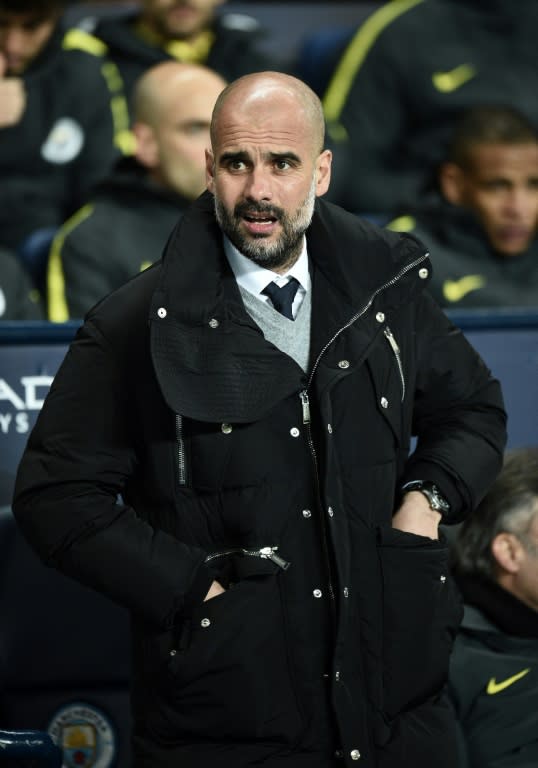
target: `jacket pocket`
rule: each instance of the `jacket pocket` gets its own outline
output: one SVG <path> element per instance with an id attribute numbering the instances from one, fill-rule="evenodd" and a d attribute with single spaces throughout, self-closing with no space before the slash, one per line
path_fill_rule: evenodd
<path id="1" fill-rule="evenodd" d="M 437 694 L 446 682 L 450 654 L 454 638 L 462 616 L 461 601 L 450 576 L 448 566 L 448 548 L 444 540 L 437 541 L 384 526 L 378 530 L 378 551 L 382 579 L 383 599 L 382 668 L 383 711 L 389 719 Z"/>
<path id="2" fill-rule="evenodd" d="M 294 744 L 301 732 L 302 722 L 290 676 L 277 576 L 254 576 L 239 582 L 220 595 L 197 606 L 190 617 L 182 621 L 175 632 L 168 635 L 165 643 L 149 649 L 149 653 L 160 653 L 159 671 L 161 707 L 161 721 L 155 724 L 161 738 L 210 738 L 216 740 L 255 738 Z"/>

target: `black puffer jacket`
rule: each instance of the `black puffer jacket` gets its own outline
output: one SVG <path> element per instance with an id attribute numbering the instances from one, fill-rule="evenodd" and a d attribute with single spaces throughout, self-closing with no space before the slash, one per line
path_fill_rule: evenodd
<path id="1" fill-rule="evenodd" d="M 124 149 L 128 121 L 121 83 L 114 65 L 103 58 L 104 45 L 81 30 L 68 30 L 58 27 L 45 48 L 23 75 L 26 97 L 26 108 L 20 121 L 15 125 L 0 129 L 0 243 L 14 249 L 30 234 L 37 229 L 59 226 L 86 201 L 91 189 L 106 176 Z"/>
<path id="2" fill-rule="evenodd" d="M 262 763 L 269 768 L 329 768 L 336 750 L 346 764 L 382 768 L 453 766 L 451 716 L 442 696 L 452 638 L 461 613 L 447 574 L 446 544 L 391 529 L 400 483 L 413 478 L 432 478 L 452 504 L 455 520 L 463 516 L 479 501 L 501 465 L 506 421 L 498 385 L 468 343 L 424 292 L 430 264 L 416 240 L 379 230 L 320 200 L 307 236 L 313 276 L 312 359 L 309 375 L 265 339 L 245 309 L 224 253 L 210 195 L 204 195 L 184 216 L 169 243 L 163 263 L 150 268 L 97 306 L 87 319 L 54 382 L 19 469 L 13 510 L 21 526 L 45 560 L 132 609 L 134 625 L 134 705 L 136 766 L 244 768 Z M 231 588 L 206 604 L 203 598 L 216 574 Z M 419 434 L 416 453 L 408 459 L 411 432 Z"/>

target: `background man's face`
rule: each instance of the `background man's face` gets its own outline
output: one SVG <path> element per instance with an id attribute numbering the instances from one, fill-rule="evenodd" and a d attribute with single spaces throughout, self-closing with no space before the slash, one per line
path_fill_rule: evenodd
<path id="1" fill-rule="evenodd" d="M 513 587 L 514 594 L 527 605 L 538 612 L 538 501 L 535 505 L 537 513 L 524 537 L 519 537 L 524 547 L 524 555 L 519 568 Z"/>
<path id="2" fill-rule="evenodd" d="M 197 81 L 190 87 L 185 86 L 183 97 L 170 102 L 167 109 L 162 108 L 162 118 L 157 121 L 153 129 L 158 148 L 159 158 L 159 166 L 158 175 L 162 183 L 188 199 L 194 199 L 205 190 L 205 151 L 210 144 L 209 128 L 213 106 L 221 89 L 216 81 L 208 81 L 203 88 Z"/>
<path id="3" fill-rule="evenodd" d="M 144 18 L 148 21 L 157 33 L 166 38 L 187 39 L 196 35 L 209 25 L 214 16 L 216 7 L 222 4 L 225 0 L 144 0 L 143 7 Z"/>
<path id="4" fill-rule="evenodd" d="M 507 257 L 518 255 L 527 249 L 536 234 L 538 223 L 538 143 L 522 144 L 481 144 L 470 150 L 468 167 L 462 173 L 460 196 L 460 204 L 472 210 L 477 216 L 492 247 L 500 254 Z"/>
<path id="5" fill-rule="evenodd" d="M 16 14 L 0 9 L 0 51 L 6 59 L 6 75 L 21 75 L 39 54 L 45 46 L 53 32 L 58 18 L 56 14 L 44 16 L 40 13 L 28 13 Z"/>

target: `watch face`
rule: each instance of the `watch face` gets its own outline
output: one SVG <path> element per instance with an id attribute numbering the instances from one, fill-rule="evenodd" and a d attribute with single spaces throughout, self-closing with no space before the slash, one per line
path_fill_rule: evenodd
<path id="1" fill-rule="evenodd" d="M 435 485 L 431 485 L 431 488 L 423 488 L 423 490 L 429 497 L 432 508 L 439 510 L 443 512 L 449 512 L 450 506 L 446 500 L 442 497 Z"/>
<path id="2" fill-rule="evenodd" d="M 420 492 L 427 498 L 431 508 L 442 513 L 448 513 L 450 510 L 450 505 L 440 493 L 439 490 L 435 484 L 430 482 L 417 480 L 407 483 L 402 490 L 407 491 L 415 490 Z"/>

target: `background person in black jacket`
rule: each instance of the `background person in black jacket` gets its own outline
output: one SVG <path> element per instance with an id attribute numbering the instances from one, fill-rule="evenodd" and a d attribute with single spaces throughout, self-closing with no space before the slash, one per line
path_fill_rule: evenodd
<path id="1" fill-rule="evenodd" d="M 0 0 L 0 201 L 0 244 L 22 251 L 26 238 L 37 230 L 57 227 L 83 203 L 92 187 L 105 176 L 121 153 L 128 126 L 125 102 L 116 68 L 103 58 L 103 45 L 81 30 L 66 30 L 61 23 L 65 0 Z"/>
<path id="2" fill-rule="evenodd" d="M 134 124 L 132 129 L 136 143 L 135 157 L 122 160 L 111 176 L 101 184 L 85 206 L 63 225 L 52 244 L 48 269 L 48 312 L 50 320 L 57 322 L 82 316 L 100 299 L 159 258 L 167 239 L 183 211 L 205 188 L 205 150 L 209 143 L 209 125 L 215 100 L 226 83 L 218 74 L 203 66 L 176 62 L 169 60 L 151 67 L 136 83 L 134 95 Z"/>
<path id="3" fill-rule="evenodd" d="M 259 24 L 254 18 L 246 15 L 216 13 L 226 0 L 141 0 L 140 8 L 116 18 L 100 20 L 92 30 L 96 36 L 106 44 L 108 54 L 119 68 L 129 99 L 136 81 L 146 69 L 161 61 L 169 59 L 190 63 L 204 64 L 219 73 L 228 82 L 244 74 L 276 67 L 266 55 L 261 53 L 259 46 L 261 31 Z"/>
<path id="4" fill-rule="evenodd" d="M 330 197 L 351 211 L 395 214 L 403 207 L 416 204 L 431 184 L 436 166 L 442 159 L 453 124 L 464 109 L 483 104 L 509 105 L 521 111 L 534 123 L 538 123 L 538 103 L 536 97 L 536 72 L 538 68 L 538 8 L 535 0 L 396 0 L 384 4 L 359 27 L 343 51 L 323 98 L 329 133 L 334 141 L 335 165 L 343 166 L 347 173 Z"/>
<path id="5" fill-rule="evenodd" d="M 40 297 L 24 267 L 13 253 L 0 246 L 0 320 L 40 320 L 45 319 L 45 314 L 40 302 Z"/>
<path id="6" fill-rule="evenodd" d="M 538 129 L 521 114 L 510 108 L 482 106 L 466 112 L 458 122 L 450 142 L 447 154 L 439 169 L 439 193 L 430 195 L 428 203 L 417 209 L 414 215 L 401 216 L 389 224 L 390 229 L 412 232 L 426 244 L 432 255 L 434 270 L 429 290 L 440 304 L 447 307 L 538 307 Z"/>
<path id="7" fill-rule="evenodd" d="M 478 768 L 534 768 L 538 763 L 538 447 L 509 451 L 500 475 L 477 509 L 462 525 L 453 548 L 453 569 L 465 602 L 465 612 L 462 626 L 453 651 L 450 669 L 450 690 L 463 735 L 462 766 Z"/>

